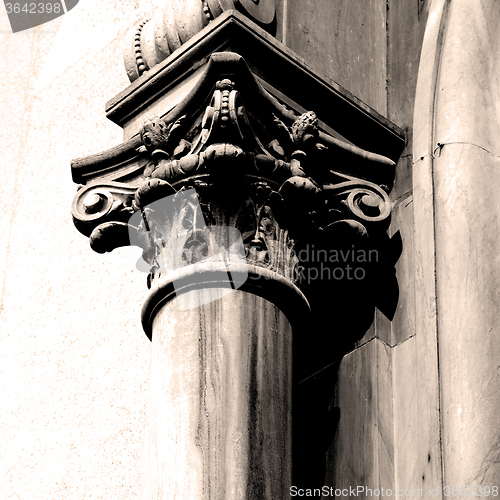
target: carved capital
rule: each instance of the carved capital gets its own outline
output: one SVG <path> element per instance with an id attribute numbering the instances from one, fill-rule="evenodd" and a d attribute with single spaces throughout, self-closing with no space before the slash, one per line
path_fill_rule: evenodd
<path id="1" fill-rule="evenodd" d="M 388 187 L 350 173 L 350 162 L 362 164 L 369 177 L 371 170 L 393 166 L 392 160 L 341 142 L 322 130 L 316 113 L 311 111 L 297 115 L 271 98 L 262 88 L 248 69 L 234 72 L 235 62 L 241 69 L 239 56 L 231 53 L 218 54 L 218 71 L 208 68 L 205 76 L 186 100 L 165 118 L 146 114 L 139 135 L 129 142 L 127 167 L 121 167 L 124 179 L 132 177 L 133 181 L 121 182 L 119 168 L 112 181 L 94 181 L 80 189 L 73 204 L 73 215 L 76 227 L 90 238 L 91 247 L 98 252 L 105 252 L 124 245 L 137 245 L 143 249 L 142 270 L 148 272 L 148 287 L 160 287 L 160 281 L 183 267 L 208 263 L 216 254 L 229 255 L 229 247 L 238 241 L 241 246 L 240 256 L 247 265 L 273 273 L 303 291 L 310 300 L 325 292 L 325 282 L 330 289 L 345 286 L 354 290 L 371 289 L 370 307 L 377 305 L 390 317 L 395 306 L 377 298 L 374 284 L 381 275 L 390 273 L 398 256 L 398 241 L 388 239 L 386 232 L 390 222 L 391 208 Z M 356 276 L 348 275 L 359 269 Z"/>
<path id="2" fill-rule="evenodd" d="M 352 323 L 360 323 L 349 337 L 349 342 L 355 341 L 370 324 L 375 306 L 391 318 L 398 300 L 394 266 L 402 249 L 399 235 L 389 239 L 386 232 L 390 223 L 391 203 L 388 194 L 394 178 L 394 162 L 387 157 L 367 151 L 343 140 L 326 124 L 331 117 L 321 115 L 321 109 L 302 113 L 288 106 L 265 90 L 240 56 L 230 51 L 211 55 L 207 66 L 188 95 L 164 116 L 146 115 L 137 134 L 117 148 L 73 162 L 74 180 L 85 185 L 80 188 L 73 203 L 73 216 L 76 227 L 90 239 L 91 248 L 102 253 L 127 244 L 142 247 L 141 269 L 146 272 L 148 285 L 154 289 L 170 278 L 168 273 L 206 264 L 218 253 L 227 254 L 229 242 L 241 241 L 241 257 L 253 274 L 271 276 L 306 296 L 318 319 L 334 303 L 345 310 L 356 303 L 356 313 Z M 226 236 L 226 248 L 222 242 L 224 232 L 221 228 L 232 228 L 239 238 Z M 174 200 L 175 210 L 161 208 L 164 200 Z M 393 140 L 386 125 L 380 136 Z M 379 282 L 384 281 L 386 293 L 378 293 Z M 187 192 L 195 194 L 195 198 L 186 198 Z M 255 289 L 263 295 L 265 286 Z"/>

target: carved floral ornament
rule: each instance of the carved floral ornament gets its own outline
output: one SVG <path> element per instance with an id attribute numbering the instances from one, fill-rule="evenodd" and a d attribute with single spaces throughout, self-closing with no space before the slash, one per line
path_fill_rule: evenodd
<path id="1" fill-rule="evenodd" d="M 381 254 L 371 272 L 380 273 L 380 268 L 391 269 L 399 256 L 398 241 L 388 239 L 386 231 L 390 223 L 391 205 L 387 187 L 349 174 L 345 159 L 364 162 L 367 166 L 394 167 L 391 160 L 342 143 L 321 131 L 317 115 L 310 111 L 297 116 L 272 99 L 257 83 L 241 85 L 237 79 L 220 78 L 214 81 L 209 99 L 201 97 L 197 90 L 166 119 L 151 115 L 145 116 L 139 138 L 132 139 L 133 148 L 127 153 L 131 158 L 125 174 L 118 169 L 112 179 L 134 179 L 126 182 L 98 179 L 79 189 L 73 204 L 73 218 L 78 230 L 90 237 L 90 245 L 96 252 L 104 253 L 120 246 L 137 245 L 142 248 L 144 265 L 148 267 L 148 286 L 178 268 L 195 264 L 208 257 L 215 227 L 236 228 L 240 235 L 247 264 L 270 272 L 304 289 L 301 270 L 312 265 L 301 252 L 316 245 L 316 249 L 374 249 Z M 159 200 L 172 199 L 172 210 L 166 212 L 159 204 Z M 173 252 L 172 242 L 182 233 L 182 245 Z M 204 108 L 195 104 L 202 100 Z"/>

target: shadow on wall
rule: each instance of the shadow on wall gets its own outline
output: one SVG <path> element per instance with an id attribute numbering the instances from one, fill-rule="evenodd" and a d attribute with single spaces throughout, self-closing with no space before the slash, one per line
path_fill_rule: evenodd
<path id="1" fill-rule="evenodd" d="M 326 454 L 334 439 L 340 417 L 340 409 L 337 405 L 336 390 L 339 368 L 343 357 L 352 350 L 372 324 L 376 307 L 392 321 L 400 296 L 394 267 L 403 249 L 401 237 L 398 231 L 391 239 L 385 234 L 376 242 L 369 245 L 352 237 L 352 228 L 346 227 L 340 228 L 337 240 L 350 243 L 337 246 L 335 250 L 345 257 L 340 263 L 335 257 L 330 246 L 328 262 L 308 255 L 307 262 L 302 262 L 304 275 L 309 277 L 318 275 L 320 279 L 306 281 L 302 286 L 311 304 L 313 323 L 308 325 L 294 338 L 294 374 L 295 380 L 293 425 L 294 459 L 293 484 L 298 488 L 321 488 L 324 484 L 326 468 Z M 315 256 L 324 255 L 324 248 L 319 241 L 315 249 Z M 372 255 L 364 263 L 361 255 Z M 324 279 L 327 273 L 331 274 L 331 279 Z M 377 256 L 384 256 L 382 262 Z"/>

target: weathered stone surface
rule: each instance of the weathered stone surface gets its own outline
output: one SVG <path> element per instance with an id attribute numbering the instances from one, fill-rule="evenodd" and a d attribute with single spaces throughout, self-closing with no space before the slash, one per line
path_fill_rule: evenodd
<path id="1" fill-rule="evenodd" d="M 422 479 L 426 472 L 421 469 L 422 460 L 415 460 L 417 456 L 427 451 L 420 448 L 419 436 L 423 427 L 419 411 L 418 387 L 419 381 L 417 370 L 417 352 L 416 337 L 414 336 L 392 347 L 393 400 L 394 408 L 394 443 L 395 485 L 396 489 L 419 489 L 429 483 Z M 427 493 L 421 496 L 428 497 Z"/>
<path id="2" fill-rule="evenodd" d="M 413 141 L 413 122 L 415 95 L 422 42 L 425 30 L 430 0 L 388 0 L 387 5 L 387 41 L 388 45 L 387 56 L 387 116 L 407 132 L 407 138 L 406 146 L 398 163 L 394 188 L 391 194 L 392 198 L 396 200 L 412 190 L 412 173 L 413 157 L 412 153 Z M 404 226 L 404 232 L 409 232 L 411 226 Z"/>
<path id="3" fill-rule="evenodd" d="M 415 263 L 415 314 L 418 386 L 417 393 L 420 420 L 427 423 L 419 428 L 419 449 L 417 459 L 426 489 L 443 483 L 442 464 L 439 373 L 438 368 L 438 340 L 437 317 L 436 274 L 435 260 L 436 250 L 435 240 L 436 232 L 435 224 L 433 178 L 434 110 L 436 85 L 441 49 L 441 39 L 445 25 L 443 17 L 448 6 L 446 1 L 432 2 L 422 48 L 416 94 L 413 143 L 413 184 Z"/>
<path id="4" fill-rule="evenodd" d="M 381 498 L 386 497 L 380 491 L 378 496 L 374 494 L 373 490 L 382 488 L 394 490 L 394 443 L 393 402 L 392 391 L 393 373 L 390 347 L 379 340 L 375 339 L 344 357 L 339 367 L 337 393 L 335 403 L 340 409 L 340 418 L 334 443 L 327 454 L 327 468 L 326 485 L 334 488 L 347 489 L 359 486 L 371 488 L 372 492 L 360 491 L 357 498 Z"/>
<path id="5" fill-rule="evenodd" d="M 159 500 L 210 499 L 273 499 L 285 497 L 291 485 L 292 337 L 291 325 L 282 312 L 271 303 L 255 295 L 234 289 L 230 294 L 206 304 L 199 305 L 198 291 L 192 291 L 182 297 L 184 301 L 192 301 L 192 308 L 180 308 L 176 298 L 161 310 L 154 321 L 150 407 L 148 411 L 148 430 L 144 485 L 144 498 L 155 498 Z"/>
<path id="6" fill-rule="evenodd" d="M 498 57 L 492 57 L 498 45 L 497 27 L 499 11 L 492 1 L 473 4 L 458 2 L 435 2 L 431 7 L 430 22 L 425 38 L 417 95 L 415 129 L 415 214 L 416 242 L 420 251 L 417 255 L 417 373 L 424 373 L 429 385 L 426 416 L 434 437 L 427 433 L 426 440 L 439 439 L 439 428 L 436 422 L 436 409 L 441 406 L 444 485 L 491 486 L 499 479 L 497 442 L 499 425 L 497 360 L 499 355 L 495 333 L 498 329 L 497 299 L 500 277 L 495 266 L 499 241 L 499 214 L 496 205 L 490 203 L 498 183 L 498 152 L 496 146 L 499 124 L 496 112 L 498 101 Z M 437 450 L 429 453 L 431 475 L 440 475 L 439 467 L 435 462 Z M 438 376 L 440 381 L 440 395 L 436 389 Z"/>
<path id="7" fill-rule="evenodd" d="M 444 147 L 440 157 L 435 162 L 438 170 L 435 176 L 437 202 L 436 206 L 437 252 L 436 256 L 438 311 L 439 354 L 441 377 L 441 396 L 443 415 L 443 446 L 446 484 L 453 484 L 461 480 L 468 486 L 497 484 L 500 479 L 498 440 L 500 428 L 498 362 L 500 355 L 498 336 L 500 325 L 498 314 L 498 291 L 500 280 L 497 266 L 500 237 L 500 219 L 497 207 L 489 202 L 496 196 L 496 186 L 500 182 L 498 157 L 473 144 L 457 144 Z"/>
<path id="8" fill-rule="evenodd" d="M 394 419 L 397 415 L 397 402 L 395 402 L 393 394 L 393 385 L 396 377 L 394 368 L 393 351 L 385 342 L 378 341 L 376 345 L 377 387 L 377 429 L 378 431 L 376 441 L 378 449 L 378 486 L 386 490 L 391 490 L 395 493 L 396 484 L 396 470 L 397 462 L 395 442 L 397 438 Z M 385 496 L 392 496 L 380 493 L 380 497 Z"/>
<path id="9" fill-rule="evenodd" d="M 375 316 L 377 313 L 377 311 L 375 311 L 373 322 L 366 332 L 364 336 L 358 341 L 357 340 L 355 348 L 356 347 L 360 347 L 373 339 L 376 335 L 376 325 Z"/>
<path id="10" fill-rule="evenodd" d="M 415 284 L 414 275 L 415 271 L 414 256 L 414 251 L 413 212 L 414 208 L 413 195 L 409 194 L 408 196 L 401 199 L 393 206 L 393 214 L 389 231 L 391 233 L 396 230 L 400 232 L 402 240 L 402 253 L 396 264 L 396 275 L 399 288 L 397 307 L 391 325 L 391 335 L 390 340 L 385 340 L 392 346 L 396 345 L 415 335 Z"/>
<path id="11" fill-rule="evenodd" d="M 349 89 L 355 95 L 383 115 L 387 113 L 386 72 L 386 0 L 365 0 L 358 2 L 347 0 L 334 1 L 288 0 L 286 15 L 286 44 L 312 65 L 316 70 Z"/>

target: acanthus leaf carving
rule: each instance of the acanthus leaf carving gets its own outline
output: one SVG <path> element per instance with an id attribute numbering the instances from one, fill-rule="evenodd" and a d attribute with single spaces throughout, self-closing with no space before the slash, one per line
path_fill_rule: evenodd
<path id="1" fill-rule="evenodd" d="M 391 203 L 384 186 L 343 172 L 350 170 L 337 162 L 338 145 L 321 131 L 317 114 L 310 110 L 297 117 L 282 107 L 261 105 L 264 94 L 251 94 L 256 87 L 245 85 L 246 93 L 239 93 L 239 78 L 215 78 L 209 95 L 204 99 L 194 91 L 191 99 L 207 103 L 204 108 L 195 108 L 186 101 L 177 114 L 169 115 L 169 120 L 153 115 L 146 115 L 140 134 L 140 143 L 134 146 L 142 174 L 141 181 L 122 192 L 123 184 L 110 182 L 85 186 L 75 205 L 75 223 L 84 234 L 91 235 L 92 247 L 98 251 L 107 251 L 127 243 L 125 228 L 129 231 L 128 243 L 142 246 L 144 263 L 152 269 L 147 282 L 152 283 L 165 271 L 160 264 L 174 224 L 154 206 L 157 201 L 193 189 L 198 193 L 198 214 L 209 229 L 221 225 L 236 227 L 242 235 L 247 262 L 274 271 L 299 285 L 301 261 L 295 255 L 304 245 L 313 244 L 326 248 L 345 238 L 380 246 L 390 221 Z M 208 241 L 206 233 L 191 233 L 189 243 L 180 253 L 185 265 L 202 257 Z M 365 162 L 391 164 L 390 160 L 357 149 L 353 146 L 345 146 L 349 154 L 358 155 Z M 83 191 L 87 197 L 86 205 L 82 206 Z M 97 196 L 93 201 L 88 195 Z"/>

